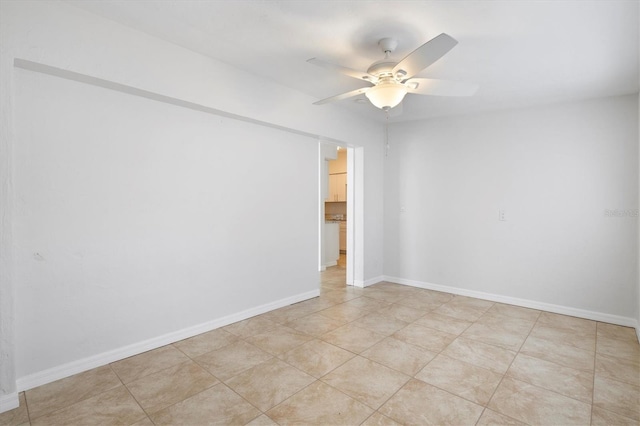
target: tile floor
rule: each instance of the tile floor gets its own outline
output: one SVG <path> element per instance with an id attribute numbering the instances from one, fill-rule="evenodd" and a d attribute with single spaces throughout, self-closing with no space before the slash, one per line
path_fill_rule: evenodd
<path id="1" fill-rule="evenodd" d="M 0 415 L 1 425 L 134 425 L 207 424 L 260 425 L 287 424 L 353 425 L 442 424 L 465 425 L 628 425 L 640 423 L 640 350 L 634 329 L 384 282 L 364 289 L 344 288 L 344 263 L 322 274 L 321 296 L 21 393 L 20 408 Z"/>

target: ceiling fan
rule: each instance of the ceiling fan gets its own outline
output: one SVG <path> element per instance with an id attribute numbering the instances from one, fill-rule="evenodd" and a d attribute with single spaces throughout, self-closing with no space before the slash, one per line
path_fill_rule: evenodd
<path id="1" fill-rule="evenodd" d="M 349 98 L 364 94 L 374 106 L 387 111 L 399 105 L 407 93 L 423 95 L 446 96 L 472 96 L 478 88 L 476 84 L 454 81 L 424 78 L 411 78 L 415 75 L 435 62 L 453 48 L 458 42 L 449 35 L 442 33 L 424 44 L 412 52 L 399 62 L 395 62 L 390 56 L 397 46 L 397 40 L 390 38 L 382 38 L 378 44 L 386 56 L 382 59 L 375 62 L 364 72 L 326 62 L 316 58 L 310 59 L 306 62 L 325 68 L 333 70 L 354 78 L 368 82 L 370 86 L 358 89 L 317 101 L 314 105 L 319 105 Z"/>

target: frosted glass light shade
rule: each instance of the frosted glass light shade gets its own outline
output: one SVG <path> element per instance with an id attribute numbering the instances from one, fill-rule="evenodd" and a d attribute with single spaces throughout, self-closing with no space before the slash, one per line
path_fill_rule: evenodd
<path id="1" fill-rule="evenodd" d="M 407 92 L 407 90 L 405 86 L 399 83 L 382 83 L 369 89 L 364 95 L 371 101 L 371 103 L 375 106 L 381 109 L 392 108 L 398 105 L 403 99 Z"/>

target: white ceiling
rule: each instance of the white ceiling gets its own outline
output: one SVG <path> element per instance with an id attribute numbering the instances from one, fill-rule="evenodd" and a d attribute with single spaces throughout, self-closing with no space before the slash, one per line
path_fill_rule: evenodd
<path id="1" fill-rule="evenodd" d="M 315 57 L 360 70 L 366 70 L 371 63 L 384 57 L 377 46 L 379 38 L 396 37 L 400 43 L 394 55 L 398 60 L 431 38 L 445 31 L 460 42 L 455 48 L 417 76 L 476 82 L 481 87 L 473 98 L 450 98 L 408 95 L 403 103 L 403 113 L 393 120 L 409 120 L 527 106 L 638 92 L 639 22 L 638 0 L 615 1 L 564 0 L 409 1 L 279 1 L 99 0 L 70 0 L 71 4 L 290 87 L 320 99 L 365 86 L 362 82 L 307 63 L 307 59 Z M 339 102 L 340 106 L 378 120 L 384 119 L 384 113 L 369 104 L 347 100 Z"/>

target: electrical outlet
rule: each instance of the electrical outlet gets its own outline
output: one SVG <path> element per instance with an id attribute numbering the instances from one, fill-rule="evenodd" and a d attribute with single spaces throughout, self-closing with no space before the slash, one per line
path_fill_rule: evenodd
<path id="1" fill-rule="evenodd" d="M 499 213 L 498 220 L 501 221 L 506 221 L 506 211 L 503 209 L 499 209 Z"/>

